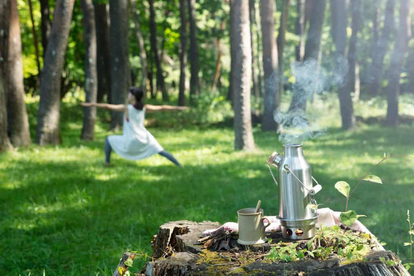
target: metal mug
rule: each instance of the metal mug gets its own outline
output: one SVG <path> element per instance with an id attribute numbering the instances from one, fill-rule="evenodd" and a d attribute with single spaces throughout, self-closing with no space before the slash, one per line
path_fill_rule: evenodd
<path id="1" fill-rule="evenodd" d="M 237 211 L 238 215 L 238 220 L 239 238 L 237 242 L 240 244 L 245 245 L 261 244 L 266 242 L 267 240 L 265 236 L 265 229 L 270 225 L 270 221 L 267 217 L 263 216 L 263 209 L 261 209 L 257 212 L 255 212 L 255 208 L 244 208 L 246 209 L 241 209 Z M 264 226 L 264 220 L 267 220 L 268 225 Z"/>

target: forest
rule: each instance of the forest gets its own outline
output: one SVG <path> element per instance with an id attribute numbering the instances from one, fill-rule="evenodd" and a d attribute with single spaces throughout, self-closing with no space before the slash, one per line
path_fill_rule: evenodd
<path id="1" fill-rule="evenodd" d="M 337 198 L 333 186 L 335 181 L 344 179 L 353 183 L 384 155 L 414 155 L 414 69 L 413 8 L 410 0 L 41 0 L 1 0 L 0 5 L 0 237 L 1 250 L 0 271 L 2 275 L 61 275 L 64 271 L 71 275 L 105 275 L 112 272 L 121 253 L 127 249 L 142 252 L 141 265 L 147 260 L 150 249 L 150 238 L 164 221 L 175 219 L 212 220 L 223 222 L 234 220 L 236 206 L 253 204 L 260 196 L 266 209 L 277 213 L 277 193 L 263 161 L 271 152 L 285 144 L 303 143 L 314 173 L 327 187 L 321 201 L 333 209 L 343 209 L 343 198 Z M 375 170 L 389 184 L 380 187 L 362 186 L 353 204 L 369 216 L 363 222 L 407 263 L 411 254 L 402 242 L 410 237 L 406 233 L 406 213 L 414 201 L 412 162 L 394 158 Z M 143 92 L 143 101 L 150 106 L 175 109 L 179 111 L 147 113 L 145 124 L 154 136 L 182 162 L 183 170 L 179 172 L 159 156 L 134 163 L 114 155 L 115 165 L 108 168 L 102 167 L 105 136 L 121 133 L 125 115 L 107 107 L 126 105 L 131 87 L 139 87 Z M 243 194 L 237 198 L 231 197 L 235 192 Z M 251 184 L 257 188 L 250 193 Z M 95 107 L 105 107 L 109 112 Z"/>
<path id="2" fill-rule="evenodd" d="M 339 99 L 342 128 L 346 130 L 356 128 L 356 122 L 353 102 L 367 100 L 380 95 L 386 95 L 387 109 L 384 123 L 392 127 L 399 123 L 399 94 L 412 94 L 411 88 L 414 81 L 414 69 L 411 65 L 414 53 L 410 46 L 410 1 L 274 1 L 250 2 L 236 1 L 232 4 L 228 1 L 142 1 L 120 1 L 110 10 L 111 1 L 59 1 L 52 3 L 46 0 L 38 1 L 5 1 L 2 9 L 3 27 L 9 29 L 2 38 L 2 54 L 8 62 L 2 64 L 2 94 L 8 95 L 2 103 L 2 148 L 31 144 L 27 111 L 23 104 L 25 95 L 39 100 L 36 131 L 33 138 L 37 144 L 58 144 L 61 140 L 59 122 L 60 102 L 67 98 L 84 99 L 88 102 L 124 103 L 129 86 L 141 86 L 149 99 L 194 106 L 226 98 L 232 105 L 235 117 L 236 149 L 253 148 L 253 138 L 237 139 L 242 128 L 251 134 L 251 113 L 261 125 L 263 131 L 275 130 L 283 122 L 275 122 L 273 111 L 281 112 L 282 98 L 291 98 L 287 115 L 306 117 L 306 102 L 317 94 L 336 93 Z M 93 139 L 93 128 L 96 118 L 95 108 L 85 108 L 81 138 L 87 140 Z M 122 124 L 122 115 L 112 113 L 111 129 Z"/>

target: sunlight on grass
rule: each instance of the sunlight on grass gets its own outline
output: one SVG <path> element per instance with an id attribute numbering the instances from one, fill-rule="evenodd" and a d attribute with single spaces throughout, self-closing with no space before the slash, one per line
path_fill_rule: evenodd
<path id="1" fill-rule="evenodd" d="M 20 187 L 21 183 L 17 182 L 19 181 L 15 181 L 13 182 L 9 182 L 3 183 L 2 188 L 11 190 L 16 189 Z"/>
<path id="2" fill-rule="evenodd" d="M 98 174 L 94 176 L 96 177 L 93 177 L 97 180 L 104 181 L 113 180 L 111 179 L 116 179 L 118 176 L 118 174 L 114 173 L 110 173 L 112 174 Z"/>
<path id="3" fill-rule="evenodd" d="M 69 123 L 67 126 L 72 130 L 80 130 L 82 129 L 82 125 L 75 123 Z"/>

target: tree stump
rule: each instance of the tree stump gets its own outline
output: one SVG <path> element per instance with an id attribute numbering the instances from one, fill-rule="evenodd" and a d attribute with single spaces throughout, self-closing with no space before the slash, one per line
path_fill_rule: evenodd
<path id="1" fill-rule="evenodd" d="M 308 258 L 293 262 L 272 262 L 263 258 L 270 249 L 271 245 L 265 244 L 246 247 L 242 245 L 238 245 L 235 239 L 216 239 L 215 251 L 205 249 L 205 245 L 200 244 L 202 234 L 205 230 L 219 228 L 219 223 L 206 221 L 199 223 L 188 221 L 174 221 L 160 226 L 158 234 L 154 237 L 152 245 L 153 253 L 151 260 L 147 263 L 141 271 L 142 275 L 248 275 L 310 275 L 314 276 L 325 275 L 334 276 L 351 275 L 410 275 L 401 264 L 397 255 L 390 251 L 386 251 L 379 245 L 366 256 L 364 260 L 341 266 L 341 260 L 333 255 L 323 261 L 319 261 Z M 281 234 L 276 232 L 271 235 L 273 240 L 281 238 Z"/>

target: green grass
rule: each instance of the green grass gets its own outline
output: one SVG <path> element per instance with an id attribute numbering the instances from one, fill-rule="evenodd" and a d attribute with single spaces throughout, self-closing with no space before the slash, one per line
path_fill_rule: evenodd
<path id="1" fill-rule="evenodd" d="M 136 162 L 125 160 L 114 154 L 112 159 L 113 167 L 107 168 L 103 166 L 103 140 L 108 133 L 104 122 L 97 125 L 96 142 L 83 142 L 79 140 L 81 125 L 81 110 L 67 103 L 63 107 L 62 131 L 63 145 L 42 147 L 35 146 L 0 155 L 0 275 L 85 275 L 111 275 L 123 251 L 130 250 L 151 254 L 151 239 L 160 225 L 168 221 L 185 219 L 196 221 L 208 220 L 222 222 L 237 221 L 236 211 L 241 208 L 254 206 L 260 198 L 266 215 L 276 215 L 278 211 L 278 193 L 264 161 L 272 151 L 282 149 L 275 133 L 263 133 L 256 128 L 254 135 L 258 149 L 253 153 L 233 152 L 233 131 L 229 128 L 186 126 L 183 116 L 157 117 L 174 123 L 175 127 L 169 128 L 162 124 L 150 130 L 165 149 L 173 153 L 184 165 L 183 169 L 177 168 L 167 160 L 159 156 Z M 326 134 L 313 141 L 306 142 L 304 146 L 306 158 L 312 167 L 314 177 L 324 186 L 317 198 L 319 203 L 334 210 L 344 210 L 345 198 L 335 190 L 334 185 L 338 180 L 345 180 L 353 186 L 382 156 L 384 152 L 391 154 L 414 154 L 414 127 L 405 125 L 395 128 L 386 128 L 379 125 L 363 126 L 352 132 L 344 132 L 338 129 L 340 120 L 334 107 L 323 118 L 326 126 L 330 126 Z M 397 252 L 403 260 L 407 260 L 409 253 L 403 242 L 408 240 L 406 217 L 407 208 L 414 214 L 414 162 L 401 159 L 391 159 L 372 172 L 381 177 L 385 185 L 362 184 L 350 200 L 350 208 L 368 216 L 360 220 L 380 239 L 388 244 L 386 248 Z M 31 125 L 35 126 L 36 104 L 30 104 L 29 108 Z M 144 257 L 134 264 L 135 273 L 146 262 Z M 371 106 L 372 114 L 376 114 L 375 107 Z"/>

